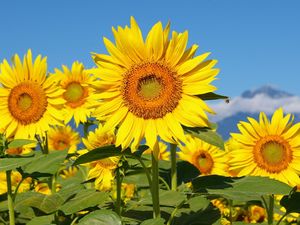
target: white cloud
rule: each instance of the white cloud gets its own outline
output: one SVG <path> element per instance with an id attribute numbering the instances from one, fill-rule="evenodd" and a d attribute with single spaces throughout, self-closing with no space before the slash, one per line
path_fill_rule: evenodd
<path id="1" fill-rule="evenodd" d="M 216 116 L 213 116 L 212 120 L 216 121 L 216 122 L 233 115 L 239 112 L 244 112 L 255 113 L 263 111 L 268 114 L 272 114 L 277 108 L 282 107 L 286 113 L 300 113 L 300 97 L 296 96 L 287 97 L 274 99 L 264 94 L 259 94 L 254 96 L 254 98 L 250 98 L 234 97 L 228 104 L 224 102 L 212 103 L 209 104 L 214 110 L 217 114 Z"/>

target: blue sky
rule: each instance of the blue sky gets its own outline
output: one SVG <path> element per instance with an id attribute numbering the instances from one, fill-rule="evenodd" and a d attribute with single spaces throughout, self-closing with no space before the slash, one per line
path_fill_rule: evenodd
<path id="1" fill-rule="evenodd" d="M 148 31 L 153 24 L 160 20 L 165 24 L 170 20 L 172 30 L 182 31 L 189 30 L 189 44 L 197 43 L 200 47 L 198 54 L 208 51 L 212 52 L 211 57 L 219 60 L 218 66 L 221 70 L 218 80 L 213 83 L 219 88 L 218 93 L 230 96 L 236 96 L 245 90 L 261 86 L 265 84 L 273 84 L 284 90 L 300 96 L 300 31 L 299 27 L 300 19 L 300 2 L 296 0 L 291 1 L 267 0 L 234 0 L 156 1 L 129 0 L 125 1 L 76 0 L 68 1 L 57 0 L 45 1 L 34 0 L 20 1 L 1 1 L 0 16 L 1 25 L 0 36 L 0 59 L 9 58 L 16 53 L 23 55 L 30 47 L 35 55 L 39 53 L 48 57 L 49 71 L 64 64 L 69 66 L 77 59 L 89 67 L 94 65 L 90 57 L 90 52 L 106 52 L 102 40 L 103 35 L 112 39 L 111 26 L 128 25 L 131 14 L 136 18 L 144 33 Z"/>

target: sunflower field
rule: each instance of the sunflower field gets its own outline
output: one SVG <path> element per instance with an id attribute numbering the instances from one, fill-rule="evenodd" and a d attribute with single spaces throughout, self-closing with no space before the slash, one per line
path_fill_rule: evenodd
<path id="1" fill-rule="evenodd" d="M 206 103 L 211 100 L 229 100 L 226 96 L 215 93 L 217 89 L 212 83 L 220 71 L 216 68 L 217 60 L 208 58 L 210 53 L 197 54 L 198 44 L 188 45 L 188 32 L 179 33 L 171 30 L 170 23 L 163 26 L 161 22 L 156 23 L 144 38 L 135 18 L 130 17 L 130 26 L 112 28 L 114 40 L 103 38 L 107 53 L 91 53 L 96 67 L 88 68 L 76 60 L 70 68 L 63 66 L 51 72 L 47 70 L 47 58 L 40 55 L 34 58 L 30 49 L 22 59 L 16 54 L 11 61 L 3 60 L 0 67 L 0 225 L 176 225 L 245 224 L 254 223 L 274 225 L 300 224 L 300 123 L 294 123 L 293 115 L 284 113 L 282 108 L 278 108 L 269 119 L 262 111 L 259 118 L 249 118 L 236 124 L 240 132 L 231 134 L 231 139 L 224 141 L 217 133 L 217 124 L 211 123 L 209 114 L 216 114 Z"/>

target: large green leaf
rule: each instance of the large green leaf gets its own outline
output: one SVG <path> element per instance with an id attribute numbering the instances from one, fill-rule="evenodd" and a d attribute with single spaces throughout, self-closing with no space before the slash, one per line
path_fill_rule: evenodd
<path id="1" fill-rule="evenodd" d="M 129 151 L 123 152 L 122 152 L 121 148 L 118 148 L 113 145 L 107 145 L 109 146 L 104 146 L 90 151 L 85 154 L 82 155 L 77 158 L 73 165 L 77 165 L 86 163 L 102 159 L 114 156 L 119 156 L 123 154 L 125 154 Z"/>
<path id="2" fill-rule="evenodd" d="M 200 171 L 193 165 L 186 161 L 178 161 L 177 163 L 177 167 L 178 175 L 177 173 L 178 184 L 185 183 L 189 182 L 196 177 L 197 177 L 200 175 Z"/>
<path id="3" fill-rule="evenodd" d="M 159 193 L 160 205 L 163 206 L 170 206 L 175 207 L 179 204 L 186 199 L 186 197 L 184 193 L 179 192 L 170 190 L 171 191 L 162 190 L 161 189 Z M 141 203 L 144 205 L 152 205 L 152 199 L 150 193 L 148 196 L 141 200 Z"/>
<path id="4" fill-rule="evenodd" d="M 54 214 L 51 215 L 49 215 L 37 217 L 33 218 L 31 221 L 26 224 L 27 225 L 53 225 L 55 224 L 51 222 L 54 220 Z"/>
<path id="5" fill-rule="evenodd" d="M 51 213 L 57 210 L 64 201 L 64 200 L 59 194 L 45 195 L 40 193 L 34 192 L 28 192 L 26 193 L 18 194 L 16 199 L 16 203 L 15 207 L 17 211 L 19 206 L 20 207 L 25 206 L 31 207 L 33 207 L 37 208 L 46 213 Z"/>
<path id="6" fill-rule="evenodd" d="M 146 220 L 141 223 L 141 225 L 164 225 L 164 219 L 160 218 L 155 218 L 157 219 L 152 219 Z"/>
<path id="7" fill-rule="evenodd" d="M 68 153 L 66 149 L 62 151 L 55 151 L 51 152 L 48 154 L 40 154 L 42 153 L 37 154 L 34 160 L 25 166 L 24 165 L 24 170 L 25 172 L 30 174 L 36 172 L 42 173 L 55 174 L 59 169 L 63 163 Z"/>
<path id="8" fill-rule="evenodd" d="M 90 213 L 82 218 L 77 225 L 120 225 L 122 224 L 121 219 L 116 213 L 110 210 L 105 210 L 101 209 L 103 210 L 97 210 L 93 212 Z"/>
<path id="9" fill-rule="evenodd" d="M 18 148 L 28 144 L 36 143 L 37 142 L 33 140 L 21 139 L 16 139 L 12 140 L 8 145 L 8 148 Z"/>
<path id="10" fill-rule="evenodd" d="M 196 196 L 191 198 L 186 202 L 188 203 L 191 210 L 197 212 L 195 211 L 204 210 L 210 205 L 210 201 L 202 196 Z"/>
<path id="11" fill-rule="evenodd" d="M 207 193 L 222 196 L 229 199 L 240 201 L 259 200 L 261 196 L 275 194 L 285 194 L 289 193 L 291 188 L 286 184 L 276 180 L 265 177 L 258 177 L 250 176 L 239 178 L 224 177 L 222 176 L 212 175 L 210 176 L 205 176 L 196 178 L 192 181 L 193 187 L 193 191 L 201 193 Z"/>
<path id="12" fill-rule="evenodd" d="M 37 208 L 46 213 L 51 213 L 57 211 L 65 201 L 80 191 L 83 190 L 83 185 L 74 184 L 69 186 L 62 189 L 58 192 L 54 194 L 49 195 L 45 195 L 40 193 L 34 192 L 27 192 L 18 194 L 16 198 L 16 202 L 15 206 L 16 210 L 21 207 L 25 206 Z"/>
<path id="13" fill-rule="evenodd" d="M 36 159 L 36 158 L 32 156 L 30 157 L 21 157 L 5 158 L 1 158 L 0 161 L 0 171 L 3 171 L 12 170 L 30 163 L 32 161 Z"/>
<path id="14" fill-rule="evenodd" d="M 59 208 L 67 215 L 80 211 L 87 208 L 97 206 L 95 205 L 101 204 L 109 197 L 108 193 L 102 192 L 98 192 L 94 190 L 90 189 L 86 190 L 83 190 L 77 194 L 76 195 L 75 197 L 69 200 L 63 205 Z"/>
<path id="15" fill-rule="evenodd" d="M 225 149 L 224 146 L 224 142 L 222 138 L 219 134 L 212 130 L 208 128 L 200 128 L 194 127 L 196 128 L 188 127 L 184 127 L 184 130 L 188 133 L 202 140 L 223 150 Z"/>

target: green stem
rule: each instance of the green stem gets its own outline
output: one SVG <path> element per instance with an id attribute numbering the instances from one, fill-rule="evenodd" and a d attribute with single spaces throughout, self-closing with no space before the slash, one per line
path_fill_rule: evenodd
<path id="1" fill-rule="evenodd" d="M 153 151 L 152 154 L 152 183 L 151 187 L 152 191 L 153 212 L 153 217 L 156 218 L 160 218 L 160 211 L 159 194 L 159 174 L 158 161 L 157 156 L 156 158 Z"/>
<path id="2" fill-rule="evenodd" d="M 167 225 L 171 225 L 174 217 L 175 217 L 176 214 L 179 209 L 184 205 L 185 201 L 184 199 L 177 207 L 176 205 L 176 207 L 171 214 L 171 215 L 167 223 Z"/>
<path id="3" fill-rule="evenodd" d="M 276 224 L 277 225 L 279 225 L 282 221 L 288 214 L 289 213 L 285 213 L 279 220 Z"/>
<path id="4" fill-rule="evenodd" d="M 159 175 L 159 180 L 164 184 L 167 189 L 167 190 L 171 190 L 170 187 L 166 181 L 160 176 Z"/>
<path id="5" fill-rule="evenodd" d="M 11 181 L 11 170 L 8 170 L 7 172 L 6 170 L 7 187 L 7 197 L 9 213 L 9 224 L 11 225 L 15 225 L 15 221 L 14 208 L 13 196 L 12 192 Z"/>
<path id="6" fill-rule="evenodd" d="M 228 200 L 229 202 L 229 219 L 231 225 L 233 221 L 232 215 L 233 201 L 232 200 Z"/>
<path id="7" fill-rule="evenodd" d="M 85 137 L 89 136 L 88 135 L 88 131 L 90 124 L 91 123 L 87 122 L 83 124 L 84 136 Z"/>
<path id="8" fill-rule="evenodd" d="M 21 181 L 18 183 L 13 195 L 13 203 L 15 201 L 19 188 L 22 183 L 25 179 L 26 178 L 22 177 Z"/>
<path id="9" fill-rule="evenodd" d="M 171 163 L 171 190 L 172 190 L 176 191 L 177 189 L 177 173 L 176 156 L 176 151 L 177 145 L 175 144 L 170 144 Z"/>
<path id="10" fill-rule="evenodd" d="M 71 223 L 70 225 L 75 225 L 77 221 L 79 218 L 80 217 L 76 217 Z"/>
<path id="11" fill-rule="evenodd" d="M 135 157 L 140 163 L 142 166 L 145 172 L 146 176 L 148 180 L 149 186 L 152 194 L 152 186 L 151 188 L 152 184 L 151 173 L 149 171 L 142 159 L 138 157 Z"/>
<path id="12" fill-rule="evenodd" d="M 273 221 L 274 205 L 274 196 L 272 195 L 267 196 L 269 197 L 269 201 L 267 213 L 268 217 L 268 223 L 269 225 L 273 225 Z"/>
<path id="13" fill-rule="evenodd" d="M 120 168 L 117 168 L 116 171 L 116 190 L 117 194 L 116 205 L 116 212 L 120 217 L 121 215 L 121 194 L 122 180 L 120 172 Z"/>

